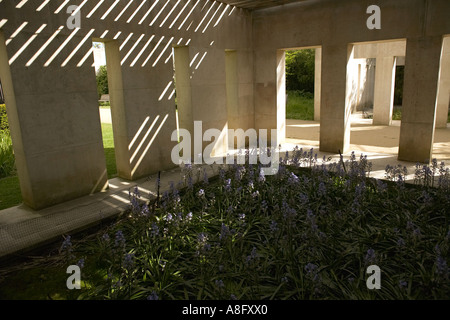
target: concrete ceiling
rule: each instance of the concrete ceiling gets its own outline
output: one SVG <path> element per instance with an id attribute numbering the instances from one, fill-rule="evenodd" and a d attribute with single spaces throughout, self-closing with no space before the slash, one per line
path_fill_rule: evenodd
<path id="1" fill-rule="evenodd" d="M 242 8 L 250 10 L 256 10 L 261 9 L 278 6 L 291 3 L 306 1 L 307 0 L 219 0 L 217 1 L 222 2 L 240 8 Z"/>

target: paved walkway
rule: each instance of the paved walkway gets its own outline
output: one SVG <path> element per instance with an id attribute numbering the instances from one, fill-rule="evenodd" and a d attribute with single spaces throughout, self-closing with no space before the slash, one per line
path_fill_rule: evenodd
<path id="1" fill-rule="evenodd" d="M 22 205 L 0 211 L 0 267 L 4 257 L 20 256 L 27 253 L 29 249 L 55 241 L 62 241 L 62 235 L 73 234 L 77 231 L 99 223 L 104 220 L 118 215 L 126 210 L 129 205 L 128 192 L 138 185 L 145 199 L 153 199 L 156 194 L 156 174 L 146 178 L 131 182 L 118 178 L 110 179 L 109 184 L 110 188 L 106 191 L 77 199 L 42 210 L 34 211 Z M 400 122 L 395 120 L 391 127 L 381 126 L 372 126 L 371 121 L 355 116 L 352 121 L 351 136 L 351 150 L 344 155 L 344 159 L 348 159 L 353 149 L 358 157 L 363 152 L 373 164 L 372 177 L 384 178 L 386 164 L 395 165 L 399 163 L 407 167 L 410 174 L 409 179 L 413 177 L 415 163 L 397 161 L 397 157 Z M 291 151 L 297 145 L 307 151 L 312 147 L 320 160 L 325 155 L 336 161 L 340 160 L 338 154 L 318 152 L 320 127 L 318 122 L 311 121 L 287 120 L 287 138 L 280 151 Z M 435 134 L 434 155 L 438 160 L 446 161 L 450 166 L 450 126 L 446 129 L 437 129 Z M 161 173 L 161 193 L 168 189 L 171 181 L 177 184 L 183 177 L 179 167 Z M 217 169 L 205 165 L 209 176 L 217 174 Z M 101 109 L 102 119 L 107 118 L 110 109 Z"/>

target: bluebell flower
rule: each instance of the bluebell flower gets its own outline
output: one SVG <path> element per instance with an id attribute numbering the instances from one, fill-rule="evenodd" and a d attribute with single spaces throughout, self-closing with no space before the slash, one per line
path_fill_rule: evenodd
<path id="1" fill-rule="evenodd" d="M 312 263 L 308 263 L 305 267 L 305 271 L 307 272 L 306 276 L 314 281 L 312 282 L 316 282 L 316 283 L 321 281 L 321 278 L 318 273 L 318 266 Z"/>
<path id="2" fill-rule="evenodd" d="M 449 268 L 448 268 L 446 260 L 439 254 L 436 260 L 436 273 L 439 275 L 446 277 L 448 274 Z"/>
<path id="3" fill-rule="evenodd" d="M 200 197 L 204 197 L 205 195 L 205 191 L 202 189 L 201 188 L 198 192 L 198 196 Z"/>
<path id="4" fill-rule="evenodd" d="M 154 291 L 150 292 L 152 293 L 147 297 L 147 300 L 159 300 L 159 298 L 156 292 Z"/>
<path id="5" fill-rule="evenodd" d="M 231 233 L 229 228 L 230 227 L 226 226 L 223 222 L 221 226 L 221 231 L 219 237 L 220 240 L 223 240 L 227 238 Z"/>
<path id="6" fill-rule="evenodd" d="M 141 197 L 141 195 L 137 185 L 136 185 L 134 189 L 134 195 L 139 198 Z"/>
<path id="7" fill-rule="evenodd" d="M 142 206 L 141 213 L 143 216 L 147 216 L 150 212 L 148 205 L 145 204 Z"/>
<path id="8" fill-rule="evenodd" d="M 134 254 L 127 253 L 124 257 L 123 264 L 124 268 L 129 269 L 131 269 L 134 265 Z"/>
<path id="9" fill-rule="evenodd" d="M 232 294 L 230 296 L 231 301 L 232 300 L 237 300 L 237 299 L 236 295 Z"/>
<path id="10" fill-rule="evenodd" d="M 266 180 L 265 176 L 264 171 L 263 169 L 260 169 L 258 180 L 260 182 L 265 182 Z"/>
<path id="11" fill-rule="evenodd" d="M 246 257 L 246 262 L 249 263 L 253 260 L 257 258 L 257 252 L 256 247 L 253 247 L 251 252 L 249 256 Z"/>
<path id="12" fill-rule="evenodd" d="M 375 260 L 376 259 L 375 250 L 371 248 L 370 247 L 367 251 L 367 253 L 365 257 L 365 262 L 368 263 L 373 263 Z"/>
<path id="13" fill-rule="evenodd" d="M 299 179 L 298 176 L 297 176 L 292 172 L 290 172 L 288 179 L 288 183 L 291 184 L 295 184 L 299 183 Z"/>
<path id="14" fill-rule="evenodd" d="M 309 198 L 307 194 L 301 193 L 300 192 L 299 199 L 302 204 L 305 204 L 309 202 Z"/>
<path id="15" fill-rule="evenodd" d="M 193 217 L 193 216 L 192 212 L 189 212 L 186 216 L 186 220 L 189 221 L 191 221 Z"/>
<path id="16" fill-rule="evenodd" d="M 407 288 L 408 284 L 409 283 L 404 280 L 400 280 L 399 283 L 399 287 L 402 288 Z"/>
<path id="17" fill-rule="evenodd" d="M 405 241 L 401 238 L 399 238 L 397 242 L 397 246 L 402 247 L 406 246 L 405 245 Z"/>
<path id="18" fill-rule="evenodd" d="M 268 204 L 266 200 L 262 200 L 261 203 L 261 209 L 264 211 L 262 212 L 267 212 L 268 210 Z"/>
<path id="19" fill-rule="evenodd" d="M 221 168 L 219 171 L 219 175 L 221 180 L 224 180 L 225 178 L 225 171 Z"/>
<path id="20" fill-rule="evenodd" d="M 151 229 L 151 235 L 154 236 L 158 236 L 159 234 L 159 229 L 158 225 L 154 222 L 153 221 L 150 231 Z"/>
<path id="21" fill-rule="evenodd" d="M 191 176 L 189 175 L 187 180 L 188 182 L 188 189 L 192 189 L 193 187 L 193 180 Z"/>
<path id="22" fill-rule="evenodd" d="M 317 271 L 318 267 L 318 266 L 312 263 L 308 263 L 305 267 L 305 271 L 309 274 L 315 273 Z"/>
<path id="23" fill-rule="evenodd" d="M 122 231 L 120 230 L 116 232 L 115 237 L 115 246 L 117 247 L 121 246 L 125 246 L 126 239 L 125 238 Z"/>
<path id="24" fill-rule="evenodd" d="M 231 179 L 227 179 L 225 182 L 225 190 L 229 192 L 230 190 L 231 192 Z"/>
<path id="25" fill-rule="evenodd" d="M 72 248 L 71 237 L 72 236 L 68 235 L 63 242 L 61 246 L 60 251 L 65 251 L 65 250 L 69 251 L 69 252 L 73 250 Z"/>
<path id="26" fill-rule="evenodd" d="M 278 225 L 276 221 L 272 220 L 271 224 L 270 225 L 270 229 L 273 233 L 274 232 L 278 230 L 277 224 Z"/>
<path id="27" fill-rule="evenodd" d="M 223 281 L 221 280 L 215 280 L 215 285 L 219 288 L 223 288 L 225 286 Z"/>
<path id="28" fill-rule="evenodd" d="M 414 229 L 414 223 L 413 225 L 412 221 L 407 221 L 406 229 Z"/>
<path id="29" fill-rule="evenodd" d="M 103 234 L 102 238 L 104 241 L 109 242 L 110 240 L 110 238 L 108 234 L 106 233 L 104 234 Z"/>
<path id="30" fill-rule="evenodd" d="M 205 233 L 203 232 L 197 235 L 198 246 L 202 252 L 210 250 L 211 246 L 207 241 L 208 241 L 208 235 Z"/>
<path id="31" fill-rule="evenodd" d="M 85 261 L 83 258 L 81 259 L 77 262 L 77 267 L 78 265 L 81 269 L 84 268 L 85 262 Z"/>
<path id="32" fill-rule="evenodd" d="M 326 187 L 323 181 L 322 180 L 319 184 L 318 189 L 318 195 L 322 197 L 326 195 Z"/>

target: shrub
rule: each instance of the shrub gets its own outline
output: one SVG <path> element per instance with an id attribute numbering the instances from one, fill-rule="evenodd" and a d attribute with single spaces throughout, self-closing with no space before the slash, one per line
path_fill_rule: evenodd
<path id="1" fill-rule="evenodd" d="M 7 114 L 6 110 L 6 106 L 3 104 L 1 104 L 0 107 L 0 131 L 9 130 L 9 126 Z"/>
<path id="2" fill-rule="evenodd" d="M 11 139 L 10 135 L 9 130 L 2 130 L 0 133 L 0 178 L 7 177 L 15 174 L 15 158 Z"/>
<path id="3" fill-rule="evenodd" d="M 97 89 L 99 97 L 100 100 L 101 95 L 110 93 L 109 92 L 108 86 L 107 69 L 105 65 L 101 66 L 100 65 L 99 71 L 98 69 L 96 77 L 97 79 Z"/>
<path id="4" fill-rule="evenodd" d="M 315 63 L 315 49 L 304 49 L 302 50 L 286 51 L 286 90 L 295 90 L 307 92 L 314 94 Z"/>

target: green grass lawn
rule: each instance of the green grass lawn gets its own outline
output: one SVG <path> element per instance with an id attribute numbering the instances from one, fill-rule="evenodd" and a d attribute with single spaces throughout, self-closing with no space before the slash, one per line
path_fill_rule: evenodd
<path id="1" fill-rule="evenodd" d="M 14 175 L 16 176 L 12 176 L 0 179 L 0 210 L 8 208 L 22 204 L 22 199 L 19 182 L 18 176 Z M 112 125 L 108 124 L 102 123 L 102 130 L 107 172 L 108 174 L 108 179 L 110 179 L 117 176 L 117 172 L 116 165 L 114 144 L 113 137 Z"/>
<path id="2" fill-rule="evenodd" d="M 0 210 L 4 209 L 18 205 L 22 203 L 22 198 L 21 193 L 18 176 L 13 176 L 0 179 Z"/>
<path id="3" fill-rule="evenodd" d="M 314 99 L 313 95 L 307 93 L 303 93 L 295 91 L 288 91 L 287 94 L 288 95 L 286 107 L 286 119 L 309 120 L 314 120 Z"/>
<path id="4" fill-rule="evenodd" d="M 102 123 L 102 129 L 104 149 L 106 161 L 106 166 L 108 174 L 108 178 L 110 179 L 117 176 L 116 161 L 115 156 L 115 152 L 113 136 L 112 124 L 110 124 Z"/>

